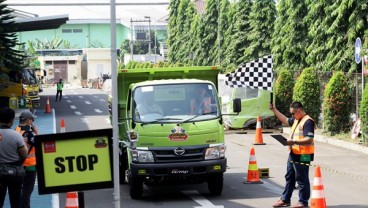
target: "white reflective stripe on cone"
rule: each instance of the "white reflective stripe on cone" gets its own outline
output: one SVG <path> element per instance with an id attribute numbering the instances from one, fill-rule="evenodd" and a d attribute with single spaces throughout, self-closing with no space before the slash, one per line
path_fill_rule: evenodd
<path id="1" fill-rule="evenodd" d="M 314 179 L 313 186 L 322 186 L 323 185 L 322 180 L 322 178 L 320 177 L 315 177 Z"/>
<path id="2" fill-rule="evenodd" d="M 325 198 L 324 191 L 322 190 L 313 190 L 312 193 L 311 199 L 312 197 L 312 199 Z"/>

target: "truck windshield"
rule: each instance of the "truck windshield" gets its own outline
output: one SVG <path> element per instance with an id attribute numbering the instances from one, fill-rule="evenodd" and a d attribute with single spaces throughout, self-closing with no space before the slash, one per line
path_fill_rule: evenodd
<path id="1" fill-rule="evenodd" d="M 21 73 L 22 81 L 23 84 L 28 84 L 26 85 L 33 84 L 37 84 L 38 82 L 37 76 L 35 75 L 35 71 L 32 69 L 23 69 L 19 72 Z"/>
<path id="2" fill-rule="evenodd" d="M 188 120 L 191 122 L 195 121 L 212 119 L 217 118 L 220 114 L 216 90 L 213 85 L 205 83 L 188 83 L 186 84 L 177 84 L 155 85 L 137 87 L 133 93 L 133 104 L 134 120 L 138 122 L 149 122 L 156 121 L 160 123 L 176 123 Z"/>

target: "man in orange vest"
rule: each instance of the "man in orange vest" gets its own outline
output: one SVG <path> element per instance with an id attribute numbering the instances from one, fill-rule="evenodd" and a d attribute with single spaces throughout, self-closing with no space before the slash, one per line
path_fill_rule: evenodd
<path id="1" fill-rule="evenodd" d="M 26 175 L 23 180 L 23 183 L 21 193 L 21 208 L 30 208 L 30 198 L 33 191 L 36 178 L 36 164 L 35 149 L 34 144 L 35 146 L 35 140 L 34 136 L 38 134 L 38 128 L 33 124 L 35 116 L 29 111 L 25 111 L 20 114 L 19 119 L 19 124 L 16 128 L 16 131 L 20 132 L 22 135 L 28 148 L 28 156 L 24 162 L 23 165 L 26 171 Z"/>
<path id="2" fill-rule="evenodd" d="M 314 143 L 315 123 L 313 119 L 309 117 L 303 109 L 303 105 L 299 102 L 293 102 L 290 106 L 290 113 L 292 114 L 292 118 L 288 118 L 276 109 L 276 108 L 271 102 L 270 109 L 283 124 L 287 126 L 291 126 L 291 134 L 287 142 L 290 148 L 290 152 L 287 164 L 287 172 L 285 176 L 286 182 L 285 188 L 280 199 L 272 207 L 283 207 L 290 206 L 291 197 L 296 184 L 297 182 L 300 188 L 299 193 L 299 201 L 294 205 L 290 207 L 295 208 L 299 208 L 308 207 L 308 201 L 310 197 L 309 165 L 314 158 Z"/>

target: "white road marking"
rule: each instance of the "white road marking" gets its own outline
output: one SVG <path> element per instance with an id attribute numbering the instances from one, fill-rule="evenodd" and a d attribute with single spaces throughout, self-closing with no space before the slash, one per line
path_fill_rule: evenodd
<path id="1" fill-rule="evenodd" d="M 75 114 L 80 115 L 82 115 L 82 113 L 78 111 L 75 111 Z"/>
<path id="2" fill-rule="evenodd" d="M 104 112 L 99 109 L 94 109 L 94 111 L 98 113 L 101 113 Z"/>
<path id="3" fill-rule="evenodd" d="M 64 99 L 68 99 L 68 96 L 63 96 Z"/>
<path id="4" fill-rule="evenodd" d="M 81 98 L 85 98 L 83 96 L 79 95 L 78 97 Z"/>
<path id="5" fill-rule="evenodd" d="M 199 193 L 198 191 L 194 190 L 186 190 L 188 191 L 183 191 L 181 192 L 188 196 L 197 203 L 201 205 L 202 206 L 194 206 L 194 208 L 224 208 L 224 206 L 222 205 L 215 205 L 213 204 Z"/>
<path id="6" fill-rule="evenodd" d="M 101 102 L 105 102 L 105 99 L 100 99 Z"/>
<path id="7" fill-rule="evenodd" d="M 89 101 L 85 101 L 86 104 L 90 105 L 91 103 Z"/>
<path id="8" fill-rule="evenodd" d="M 69 100 L 66 100 L 66 102 L 71 103 L 73 101 Z"/>
<path id="9" fill-rule="evenodd" d="M 59 194 L 52 194 L 52 207 L 55 208 L 59 208 Z"/>
<path id="10" fill-rule="evenodd" d="M 95 95 L 92 97 L 97 98 L 99 97 Z"/>
<path id="11" fill-rule="evenodd" d="M 72 109 L 76 109 L 78 108 L 74 105 L 71 105 L 70 108 Z"/>
<path id="12" fill-rule="evenodd" d="M 59 194 L 55 193 L 57 194 L 52 194 L 52 207 L 55 208 L 59 208 Z M 53 107 L 52 111 L 53 119 L 53 133 L 56 133 L 56 123 L 55 110 Z"/>
<path id="13" fill-rule="evenodd" d="M 56 131 L 56 119 L 55 114 L 55 110 L 53 107 L 52 111 L 53 119 L 53 132 L 55 135 Z"/>

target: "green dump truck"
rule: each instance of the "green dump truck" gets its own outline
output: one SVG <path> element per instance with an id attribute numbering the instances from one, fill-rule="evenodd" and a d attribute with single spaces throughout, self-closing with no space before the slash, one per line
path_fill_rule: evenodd
<path id="1" fill-rule="evenodd" d="M 9 106 L 9 102 L 10 98 L 15 97 L 19 100 L 19 107 L 28 108 L 36 108 L 40 106 L 40 99 L 39 95 L 40 89 L 40 84 L 38 79 L 33 68 L 25 68 L 18 71 L 10 71 L 6 73 L 4 72 L 0 72 L 0 106 Z"/>
<path id="2" fill-rule="evenodd" d="M 209 191 L 212 195 L 220 195 L 223 188 L 223 175 L 226 170 L 226 162 L 223 120 L 220 105 L 220 100 L 217 93 L 219 68 L 213 67 L 182 67 L 180 68 L 123 69 L 118 71 L 118 113 L 121 155 L 120 156 L 120 180 L 128 182 L 130 186 L 130 196 L 134 199 L 140 198 L 143 192 L 143 184 L 150 186 L 164 184 L 172 184 L 181 183 L 186 184 L 207 182 Z M 234 112 L 239 112 L 241 108 L 240 99 L 235 99 L 234 104 Z"/>

